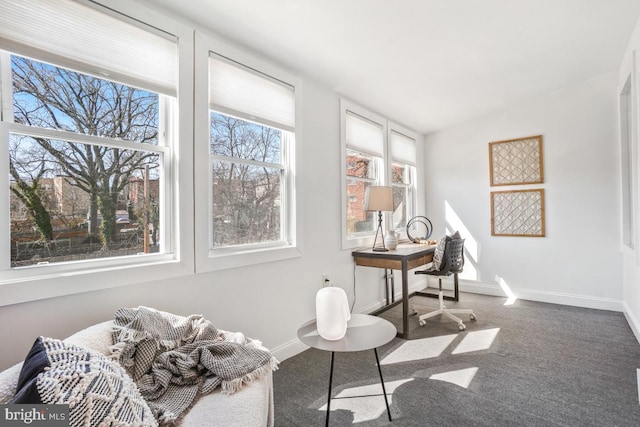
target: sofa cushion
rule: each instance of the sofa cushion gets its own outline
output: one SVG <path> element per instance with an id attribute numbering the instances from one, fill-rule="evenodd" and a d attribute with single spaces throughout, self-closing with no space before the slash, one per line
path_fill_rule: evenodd
<path id="1" fill-rule="evenodd" d="M 135 384 L 118 363 L 95 351 L 55 339 L 40 336 L 34 344 L 26 359 L 18 381 L 18 391 L 11 403 L 69 404 L 71 426 L 94 425 L 120 425 L 157 426 L 157 423 L 145 401 L 141 397 Z"/>
<path id="2" fill-rule="evenodd" d="M 23 363 L 24 362 L 20 362 L 12 366 L 1 372 L 0 373 L 0 404 L 5 404 L 9 403 L 15 394 L 17 389 L 17 384 L 19 376 Z"/>
<path id="3" fill-rule="evenodd" d="M 85 328 L 64 339 L 65 343 L 73 344 L 94 350 L 108 356 L 112 353 L 109 348 L 113 343 L 112 335 L 113 329 L 113 320 L 108 320 Z"/>

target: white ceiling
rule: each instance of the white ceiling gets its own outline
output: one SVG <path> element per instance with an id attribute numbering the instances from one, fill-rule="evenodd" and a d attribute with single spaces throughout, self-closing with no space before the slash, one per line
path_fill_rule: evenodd
<path id="1" fill-rule="evenodd" d="M 188 19 L 244 46 L 300 74 L 310 76 L 344 96 L 422 133 L 429 133 L 503 108 L 542 93 L 548 93 L 612 70 L 617 70 L 640 12 L 640 0 L 138 0 L 142 3 L 158 6 Z"/>

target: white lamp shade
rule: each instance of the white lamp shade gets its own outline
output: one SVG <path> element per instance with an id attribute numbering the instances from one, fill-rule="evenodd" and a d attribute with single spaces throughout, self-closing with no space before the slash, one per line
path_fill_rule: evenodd
<path id="1" fill-rule="evenodd" d="M 392 188 L 387 186 L 371 186 L 366 188 L 364 202 L 364 209 L 368 211 L 393 211 L 393 195 Z"/>
<path id="2" fill-rule="evenodd" d="M 345 336 L 347 327 L 347 323 L 351 317 L 346 294 L 342 288 L 336 287 L 324 287 L 319 290 L 316 295 L 316 316 L 317 330 L 321 337 L 327 340 L 339 340 Z"/>

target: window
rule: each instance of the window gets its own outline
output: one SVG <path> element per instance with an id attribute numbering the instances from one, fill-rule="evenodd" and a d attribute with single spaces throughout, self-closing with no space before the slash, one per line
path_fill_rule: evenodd
<path id="1" fill-rule="evenodd" d="M 51 274 L 101 267 L 147 262 L 158 254 L 171 255 L 175 250 L 170 208 L 173 204 L 172 174 L 174 146 L 172 133 L 177 91 L 177 47 L 176 38 L 124 18 L 68 0 L 35 0 L 25 7 L 24 2 L 9 0 L 0 6 L 0 84 L 2 100 L 2 119 L 0 123 L 0 143 L 6 150 L 0 157 L 4 182 L 0 193 L 11 201 L 0 216 L 9 229 L 0 233 L 10 241 L 4 246 L 11 250 L 1 252 L 0 269 L 13 270 L 25 277 L 37 277 L 47 265 Z"/>
<path id="2" fill-rule="evenodd" d="M 346 120 L 347 133 L 346 166 L 346 184 L 348 201 L 346 208 L 346 218 L 347 234 L 354 237 L 364 233 L 368 234 L 376 229 L 377 223 L 374 212 L 368 212 L 363 209 L 364 198 L 367 187 L 374 185 L 382 185 L 382 179 L 384 170 L 382 166 L 383 155 L 382 148 L 382 127 L 377 124 L 355 114 L 347 111 Z"/>
<path id="3" fill-rule="evenodd" d="M 228 47 L 222 47 L 203 34 L 196 34 L 196 86 L 200 83 L 210 88 L 206 96 L 197 95 L 196 122 L 196 226 L 209 231 L 196 236 L 196 270 L 209 271 L 287 258 L 301 255 L 297 249 L 294 169 L 295 161 L 297 80 L 254 59 L 243 55 Z M 206 128 L 202 118 L 206 109 Z M 239 56 L 242 62 L 230 59 Z M 259 70 L 269 69 L 268 74 Z"/>
<path id="4" fill-rule="evenodd" d="M 391 125 L 389 138 L 391 163 L 391 185 L 393 190 L 394 204 L 394 209 L 392 216 L 391 228 L 405 231 L 407 222 L 416 215 L 416 155 L 415 138 L 408 136 L 400 131 L 394 129 L 395 125 Z"/>
<path id="5" fill-rule="evenodd" d="M 211 249 L 242 245 L 264 244 L 280 242 L 287 240 L 286 228 L 282 223 L 285 218 L 281 213 L 282 201 L 286 199 L 286 178 L 287 174 L 286 149 L 292 135 L 288 132 L 211 111 L 211 144 L 210 148 L 212 159 L 212 214 L 213 240 Z"/>
<path id="6" fill-rule="evenodd" d="M 363 207 L 365 190 L 370 186 L 388 185 L 392 187 L 394 202 L 394 211 L 384 215 L 385 229 L 395 229 L 404 233 L 409 219 L 416 215 L 417 194 L 416 189 L 416 138 L 412 132 L 375 114 L 345 100 L 341 100 L 342 137 L 344 185 L 343 190 L 343 248 L 352 248 L 369 244 L 375 234 L 377 223 L 377 213 L 364 211 Z"/>
<path id="7" fill-rule="evenodd" d="M 9 158 L 9 189 L 12 200 L 10 213 L 11 235 L 11 267 L 19 267 L 165 251 L 158 243 L 168 237 L 159 229 L 164 201 L 159 191 L 166 149 L 158 144 L 158 129 L 159 95 L 154 93 L 18 56 L 11 55 L 11 78 L 13 90 L 13 122 L 8 126 Z"/>

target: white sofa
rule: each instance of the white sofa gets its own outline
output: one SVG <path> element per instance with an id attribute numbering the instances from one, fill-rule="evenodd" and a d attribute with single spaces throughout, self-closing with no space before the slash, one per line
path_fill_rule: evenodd
<path id="1" fill-rule="evenodd" d="M 218 390 L 200 398 L 177 425 L 184 427 L 227 426 L 260 427 L 274 425 L 272 374 L 270 373 L 259 380 L 255 380 L 236 393 L 229 395 L 223 394 Z M 65 339 L 67 343 L 85 347 L 99 352 L 108 356 L 109 352 L 108 348 L 112 343 L 111 329 L 114 321 L 107 321 L 89 327 L 78 332 Z M 15 393 L 22 362 L 0 372 L 0 404 L 9 403 Z"/>

